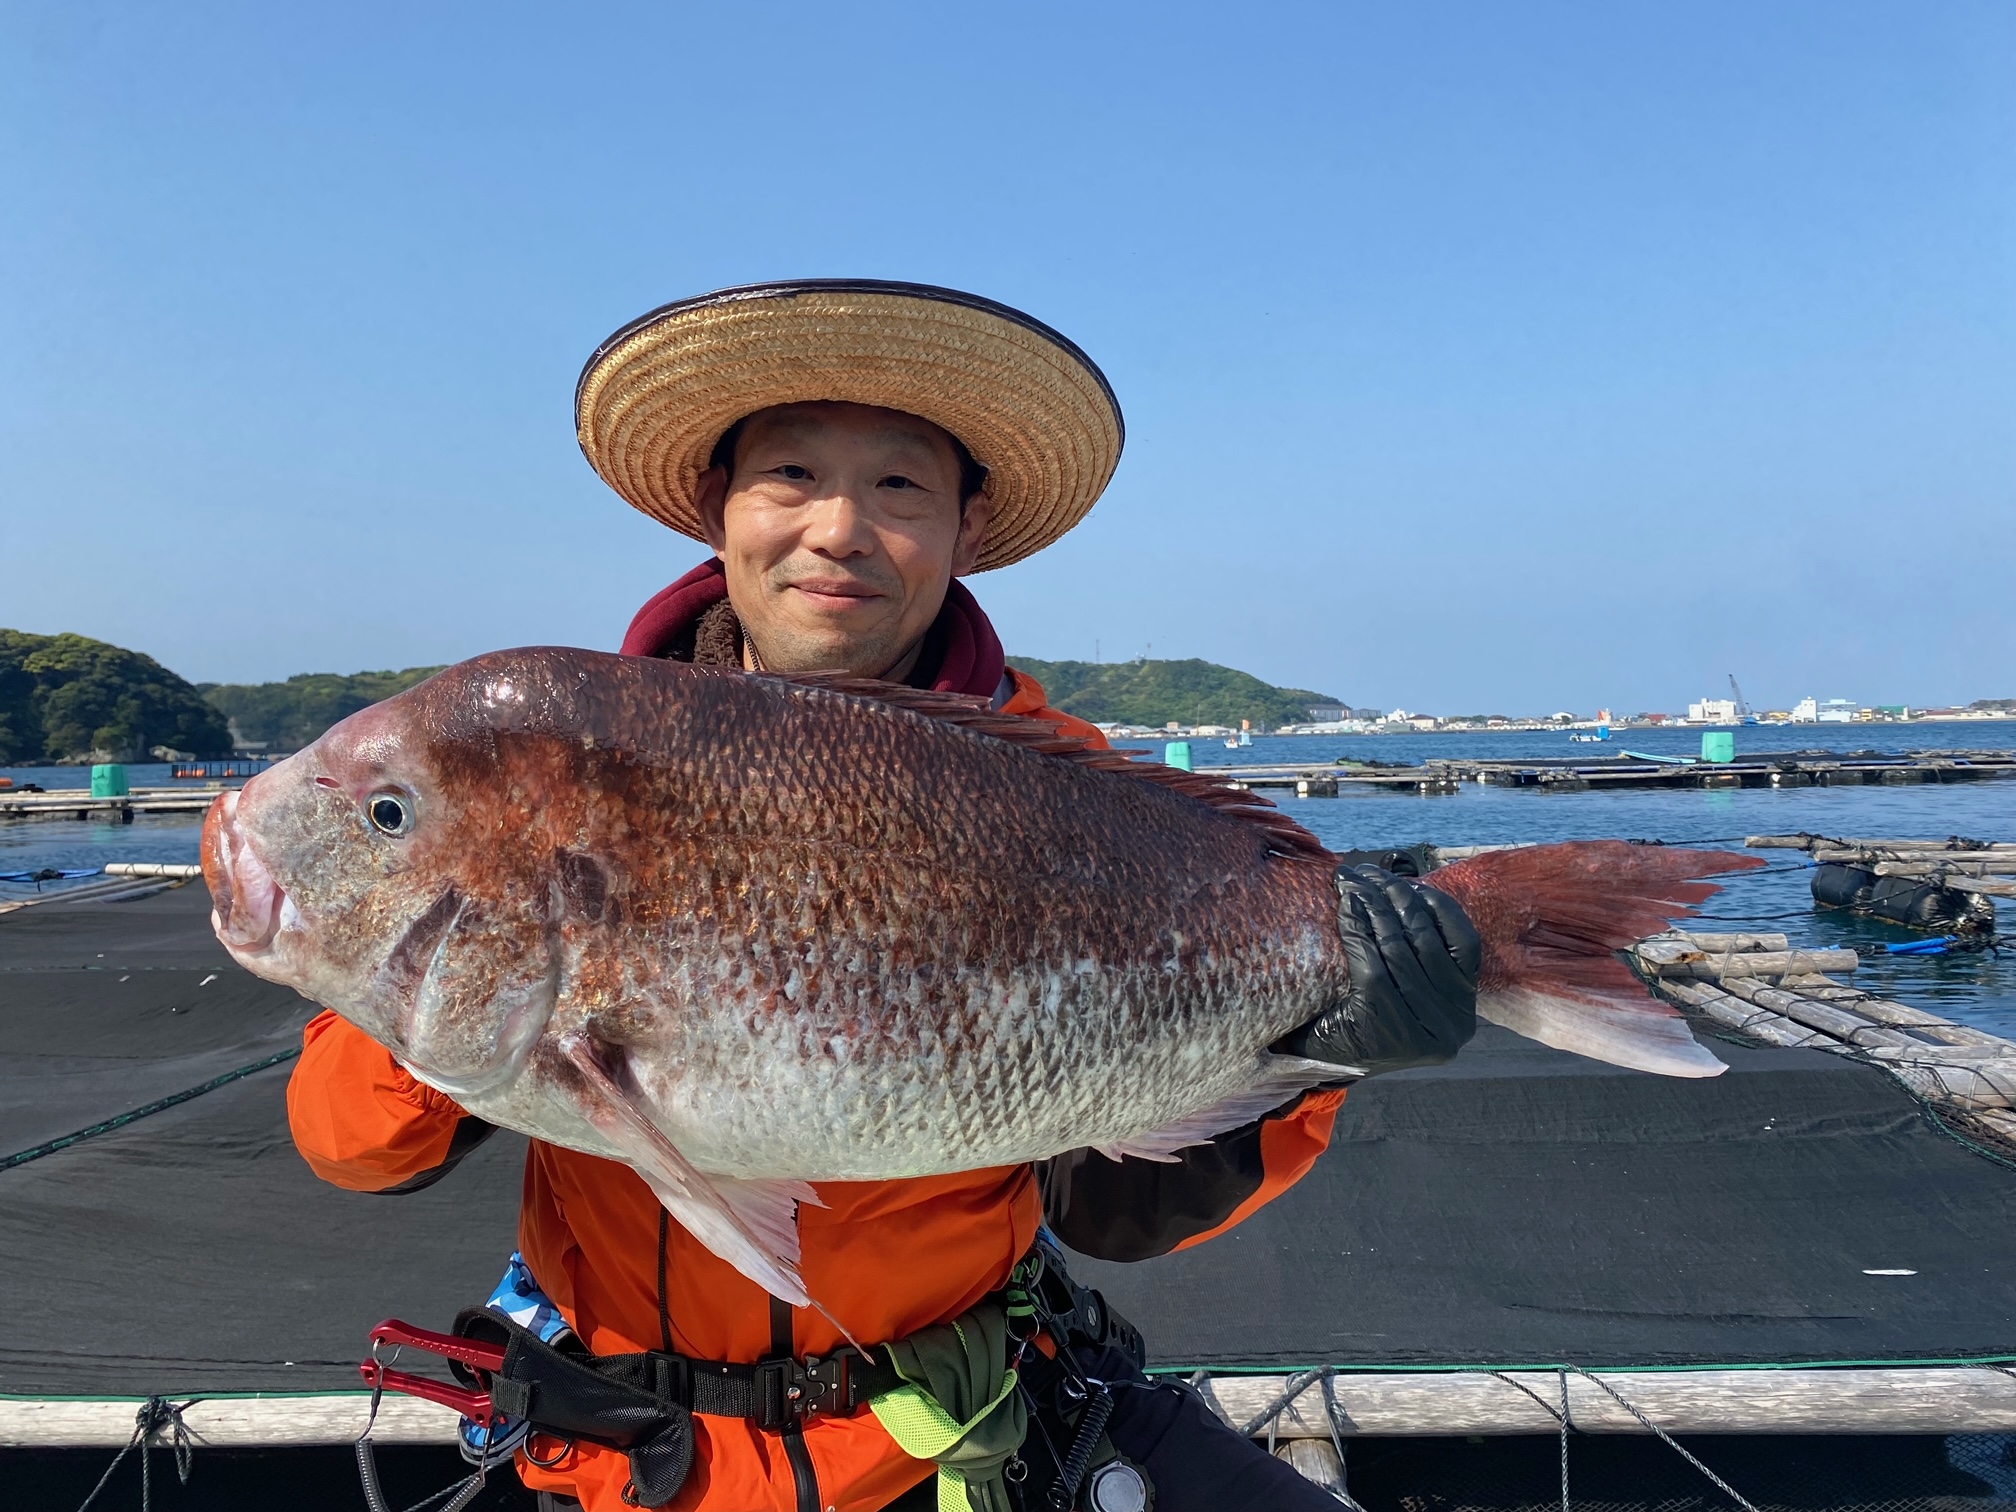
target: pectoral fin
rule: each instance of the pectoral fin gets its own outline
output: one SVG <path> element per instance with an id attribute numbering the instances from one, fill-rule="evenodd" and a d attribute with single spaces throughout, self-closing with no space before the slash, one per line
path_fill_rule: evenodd
<path id="1" fill-rule="evenodd" d="M 612 1075 L 600 1045 L 586 1035 L 568 1034 L 558 1042 L 562 1056 L 587 1081 L 586 1118 L 640 1174 L 674 1218 L 710 1250 L 769 1293 L 796 1306 L 813 1306 L 798 1271 L 800 1248 L 795 1214 L 799 1203 L 822 1205 L 810 1184 L 796 1181 L 742 1181 L 708 1176 L 695 1168 Z"/>

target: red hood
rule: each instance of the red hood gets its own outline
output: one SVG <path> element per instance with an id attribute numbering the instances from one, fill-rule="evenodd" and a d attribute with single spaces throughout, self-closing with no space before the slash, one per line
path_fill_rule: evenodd
<path id="1" fill-rule="evenodd" d="M 1005 652 L 989 620 L 963 582 L 953 579 L 933 630 L 945 646 L 939 669 L 930 686 L 935 690 L 994 697 L 1005 670 Z M 636 614 L 620 647 L 623 655 L 658 657 L 709 608 L 728 596 L 725 575 L 719 559 L 708 559 L 650 599 Z"/>

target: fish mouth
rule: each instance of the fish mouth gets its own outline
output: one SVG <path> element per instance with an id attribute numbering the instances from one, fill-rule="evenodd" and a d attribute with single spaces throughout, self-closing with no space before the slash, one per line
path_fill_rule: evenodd
<path id="1" fill-rule="evenodd" d="M 238 831 L 235 821 L 241 792 L 228 789 L 214 801 L 206 817 L 202 841 L 202 870 L 213 899 L 212 925 L 220 941 L 237 957 L 262 955 L 269 950 L 277 934 L 288 898 L 247 838 Z"/>

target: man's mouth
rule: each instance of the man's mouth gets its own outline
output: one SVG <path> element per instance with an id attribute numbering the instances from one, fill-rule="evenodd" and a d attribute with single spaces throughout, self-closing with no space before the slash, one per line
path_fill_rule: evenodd
<path id="1" fill-rule="evenodd" d="M 884 596 L 880 591 L 866 585 L 847 580 L 801 580 L 785 585 L 788 589 L 801 595 L 811 602 L 822 607 L 846 608 Z"/>

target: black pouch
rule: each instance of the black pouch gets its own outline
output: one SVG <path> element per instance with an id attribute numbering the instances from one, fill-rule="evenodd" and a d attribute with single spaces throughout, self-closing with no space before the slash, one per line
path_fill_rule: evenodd
<path id="1" fill-rule="evenodd" d="M 488 1387 L 495 1410 L 530 1422 L 536 1433 L 568 1440 L 583 1440 L 622 1450 L 631 1464 L 631 1495 L 639 1506 L 658 1507 L 676 1497 L 691 1469 L 695 1449 L 692 1413 L 677 1397 L 680 1384 L 657 1365 L 662 1358 L 646 1354 L 597 1357 L 548 1345 L 527 1329 L 486 1309 L 470 1309 L 457 1317 L 455 1333 L 505 1346 L 504 1361 L 497 1373 L 480 1376 L 468 1367 L 451 1361 L 456 1374 L 470 1384 Z"/>

